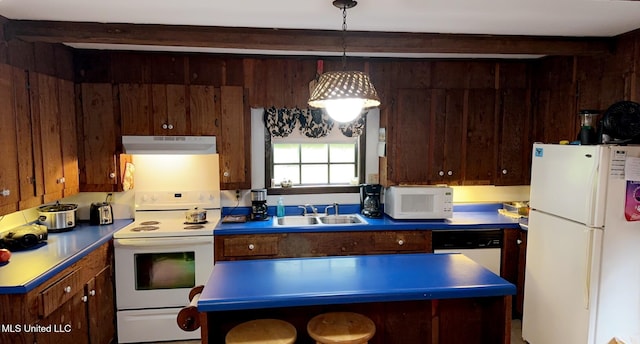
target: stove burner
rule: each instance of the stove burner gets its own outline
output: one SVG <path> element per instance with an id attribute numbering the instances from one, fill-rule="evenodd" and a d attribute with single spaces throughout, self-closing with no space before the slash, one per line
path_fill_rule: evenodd
<path id="1" fill-rule="evenodd" d="M 205 228 L 204 227 L 203 225 L 188 225 L 190 226 L 185 226 L 184 229 L 187 230 L 193 230 Z"/>
<path id="2" fill-rule="evenodd" d="M 132 228 L 131 231 L 137 232 L 144 231 L 152 231 L 157 230 L 160 228 L 157 226 L 145 225 L 147 226 L 141 226 Z M 149 221 L 152 222 L 154 221 Z"/>
<path id="3" fill-rule="evenodd" d="M 160 224 L 160 222 L 158 221 L 144 221 L 146 222 L 141 222 L 140 225 L 145 226 L 151 226 Z"/>

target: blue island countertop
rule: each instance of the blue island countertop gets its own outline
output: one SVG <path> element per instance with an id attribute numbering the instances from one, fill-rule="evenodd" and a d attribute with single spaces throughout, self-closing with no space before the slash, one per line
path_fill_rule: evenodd
<path id="1" fill-rule="evenodd" d="M 516 294 L 515 286 L 461 254 L 391 254 L 385 255 L 346 256 L 254 260 L 217 262 L 197 304 L 198 310 L 202 312 L 335 304 L 482 297 L 496 297 Z"/>
<path id="2" fill-rule="evenodd" d="M 0 265 L 0 294 L 19 294 L 28 292 L 82 258 L 111 239 L 114 232 L 133 222 L 132 218 L 123 220 L 115 220 L 113 224 L 97 226 L 91 225 L 87 222 L 78 222 L 73 230 L 59 233 L 49 233 L 47 242 L 26 251 L 14 251 L 8 263 Z"/>
<path id="3" fill-rule="evenodd" d="M 502 208 L 502 204 L 468 204 L 454 205 L 453 218 L 441 220 L 396 220 L 385 215 L 381 218 L 364 218 L 368 224 L 351 224 L 324 226 L 313 225 L 281 226 L 275 225 L 276 217 L 272 216 L 266 221 L 248 221 L 244 223 L 220 223 L 215 227 L 214 235 L 254 234 L 309 232 L 387 230 L 453 230 L 460 229 L 466 230 L 471 229 L 522 228 L 521 224 L 526 223 L 526 219 L 511 218 L 498 213 L 498 209 Z M 357 212 L 359 207 L 347 206 L 344 214 Z M 287 215 L 300 210 L 287 206 Z"/>

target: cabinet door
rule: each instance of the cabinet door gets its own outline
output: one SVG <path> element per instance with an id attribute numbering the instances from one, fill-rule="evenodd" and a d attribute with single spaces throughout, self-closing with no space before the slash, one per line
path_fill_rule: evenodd
<path id="1" fill-rule="evenodd" d="M 244 103 L 244 89 L 239 86 L 223 86 L 220 91 L 221 95 L 221 132 L 219 138 L 218 149 L 220 156 L 221 189 L 243 189 L 250 188 L 250 133 L 248 108 Z"/>
<path id="2" fill-rule="evenodd" d="M 35 334 L 37 344 L 82 343 L 86 343 L 88 339 L 88 331 L 87 314 L 82 292 L 78 292 L 72 297 L 49 315 L 38 322 L 37 325 L 44 327 L 51 326 L 51 331 L 39 332 Z"/>
<path id="3" fill-rule="evenodd" d="M 491 184 L 493 180 L 496 163 L 496 157 L 495 153 L 496 145 L 496 91 L 493 89 L 469 89 L 468 93 L 466 129 L 464 180 L 464 185 L 474 185 L 479 184 L 484 185 Z"/>
<path id="4" fill-rule="evenodd" d="M 113 340 L 115 333 L 115 319 L 114 296 L 111 265 L 108 265 L 86 284 L 85 292 L 88 299 L 87 304 L 89 324 L 89 342 L 92 344 L 108 344 Z"/>
<path id="5" fill-rule="evenodd" d="M 431 128 L 429 112 L 431 105 L 431 93 L 425 89 L 399 89 L 397 93 L 396 109 L 394 117 L 390 119 L 387 148 L 387 169 L 388 179 L 395 184 L 426 184 L 428 180 L 430 140 L 429 135 Z"/>
<path id="6" fill-rule="evenodd" d="M 73 82 L 65 80 L 58 79 L 58 85 L 59 107 L 61 121 L 62 122 L 60 136 L 61 141 L 64 183 L 64 197 L 79 193 L 79 179 L 77 137 L 77 124 L 75 110 L 75 95 Z"/>
<path id="7" fill-rule="evenodd" d="M 33 120 L 30 105 L 28 85 L 28 77 L 27 72 L 18 68 L 12 67 L 13 91 L 13 96 L 15 113 L 17 128 L 17 147 L 19 175 L 20 197 L 20 209 L 25 209 L 32 208 L 42 203 L 42 196 L 44 193 L 44 189 L 42 150 L 40 143 L 39 126 L 37 122 Z"/>
<path id="8" fill-rule="evenodd" d="M 495 185 L 524 185 L 529 183 L 529 166 L 531 151 L 531 143 L 529 131 L 530 107 L 529 92 L 525 89 L 504 89 L 500 91 L 500 114 L 499 118 L 501 126 L 499 138 L 500 142 L 498 145 L 498 162 L 495 181 Z"/>
<path id="9" fill-rule="evenodd" d="M 0 164 L 0 215 L 13 212 L 17 210 L 20 193 L 18 183 L 19 177 L 16 130 L 16 118 L 14 112 L 13 90 L 11 69 L 8 65 L 0 64 L 0 97 L 3 101 L 0 104 L 0 126 L 3 132 L 0 136 L 0 156 L 2 156 L 2 164 Z"/>
<path id="10" fill-rule="evenodd" d="M 189 85 L 190 103 L 189 109 L 191 124 L 190 131 L 192 135 L 202 135 L 206 136 L 211 135 L 217 136 L 220 132 L 220 90 L 211 86 Z"/>
<path id="11" fill-rule="evenodd" d="M 457 185 L 461 184 L 463 176 L 462 169 L 462 165 L 464 146 L 464 120 L 465 90 L 461 89 L 433 89 L 432 96 L 431 121 L 433 124 L 429 133 L 432 150 L 430 157 L 432 161 L 428 173 L 428 180 L 433 184 L 442 183 L 453 185 Z"/>
<path id="12" fill-rule="evenodd" d="M 35 73 L 30 75 L 32 113 L 33 111 L 39 116 L 40 130 L 44 176 L 44 201 L 48 202 L 62 198 L 64 185 L 64 173 L 62 161 L 61 130 L 60 115 L 58 97 L 57 79 L 43 74 Z"/>
<path id="13" fill-rule="evenodd" d="M 152 132 L 156 135 L 189 135 L 186 98 L 186 85 L 172 85 L 154 84 L 152 87 L 152 109 L 153 125 Z"/>
<path id="14" fill-rule="evenodd" d="M 116 146 L 117 140 L 112 88 L 112 84 L 97 84 L 83 83 L 81 87 L 82 101 L 83 153 L 80 163 L 82 167 L 81 179 L 83 191 L 113 191 L 112 187 L 117 183 Z"/>
<path id="15" fill-rule="evenodd" d="M 151 85 L 145 84 L 120 84 L 118 88 L 119 90 L 119 97 L 121 121 L 121 129 L 122 135 L 153 135 L 153 123 L 151 107 Z"/>

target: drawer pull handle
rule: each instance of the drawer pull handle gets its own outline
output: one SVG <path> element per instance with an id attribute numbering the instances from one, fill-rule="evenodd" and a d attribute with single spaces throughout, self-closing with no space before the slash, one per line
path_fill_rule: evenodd
<path id="1" fill-rule="evenodd" d="M 88 301 L 88 297 L 85 295 L 86 296 L 82 296 L 81 301 L 82 299 L 82 302 L 86 303 Z"/>
<path id="2" fill-rule="evenodd" d="M 403 242 L 405 241 L 401 239 L 397 241 L 397 242 L 399 246 L 403 246 L 405 242 Z"/>
<path id="3" fill-rule="evenodd" d="M 96 295 L 96 291 L 94 290 L 90 290 L 89 293 L 90 296 L 95 296 Z"/>
<path id="4" fill-rule="evenodd" d="M 67 286 L 64 288 L 64 292 L 66 293 L 70 293 L 72 289 L 71 286 Z"/>
<path id="5" fill-rule="evenodd" d="M 255 249 L 255 245 L 253 244 L 249 244 L 248 247 L 249 250 L 254 250 Z"/>

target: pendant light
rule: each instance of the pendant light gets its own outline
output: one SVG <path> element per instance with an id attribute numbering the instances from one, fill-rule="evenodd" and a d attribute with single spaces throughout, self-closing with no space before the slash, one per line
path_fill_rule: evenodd
<path id="1" fill-rule="evenodd" d="M 367 74 L 359 71 L 346 71 L 346 9 L 356 7 L 357 2 L 353 0 L 334 0 L 333 5 L 342 10 L 343 15 L 342 36 L 342 46 L 343 50 L 342 61 L 343 71 L 331 72 L 327 72 L 322 74 L 319 79 L 317 85 L 311 94 L 308 103 L 311 107 L 324 108 L 329 116 L 338 122 L 348 122 L 352 121 L 359 116 L 363 109 L 379 106 L 380 102 L 377 93 Z"/>

